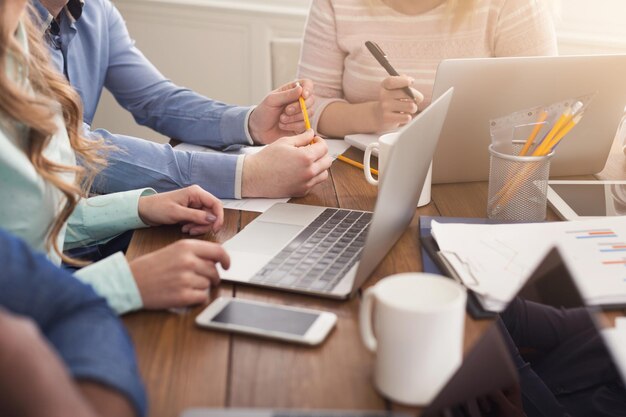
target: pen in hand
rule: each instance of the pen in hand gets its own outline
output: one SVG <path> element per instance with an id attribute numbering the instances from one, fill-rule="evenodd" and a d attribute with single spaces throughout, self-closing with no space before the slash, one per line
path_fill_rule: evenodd
<path id="1" fill-rule="evenodd" d="M 379 46 L 374 42 L 370 41 L 366 41 L 365 44 L 369 51 L 374 57 L 385 69 L 389 75 L 394 76 L 399 76 L 400 74 L 392 67 L 387 58 L 385 54 Z M 411 99 L 416 100 L 416 98 L 412 90 L 408 87 L 404 87 L 403 90 Z"/>

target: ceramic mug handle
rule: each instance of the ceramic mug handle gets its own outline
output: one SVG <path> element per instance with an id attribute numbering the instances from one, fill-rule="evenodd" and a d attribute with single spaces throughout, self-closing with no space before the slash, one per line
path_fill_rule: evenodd
<path id="1" fill-rule="evenodd" d="M 375 149 L 379 151 L 379 142 L 374 142 L 369 144 L 368 144 L 365 150 L 364 157 L 364 173 L 366 181 L 370 184 L 376 186 L 378 185 L 378 180 L 374 178 L 371 174 L 371 167 L 370 163 L 372 151 Z"/>
<path id="2" fill-rule="evenodd" d="M 377 341 L 373 334 L 372 323 L 372 308 L 375 292 L 373 287 L 366 289 L 360 307 L 360 331 L 363 342 L 367 349 L 374 353 L 377 349 Z"/>

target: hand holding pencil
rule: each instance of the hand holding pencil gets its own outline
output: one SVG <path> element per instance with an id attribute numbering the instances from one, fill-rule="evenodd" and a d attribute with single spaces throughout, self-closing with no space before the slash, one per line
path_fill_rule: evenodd
<path id="1" fill-rule="evenodd" d="M 300 96 L 299 101 L 305 124 L 307 130 L 311 129 L 310 118 L 309 120 L 308 110 L 304 98 Z M 348 158 L 342 155 L 338 155 L 337 159 L 338 159 L 348 164 L 356 167 L 362 169 L 364 168 L 363 164 Z M 373 175 L 378 175 L 378 171 L 374 169 L 370 169 Z M 309 143 L 312 144 L 315 142 L 315 138 Z"/>

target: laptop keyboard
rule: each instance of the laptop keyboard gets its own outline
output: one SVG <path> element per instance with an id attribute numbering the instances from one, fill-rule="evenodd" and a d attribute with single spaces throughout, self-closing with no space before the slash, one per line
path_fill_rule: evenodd
<path id="1" fill-rule="evenodd" d="M 341 209 L 326 209 L 250 280 L 254 283 L 261 283 L 269 285 L 304 290 L 312 290 L 322 292 L 330 292 L 359 259 L 364 245 L 367 232 L 373 213 Z"/>

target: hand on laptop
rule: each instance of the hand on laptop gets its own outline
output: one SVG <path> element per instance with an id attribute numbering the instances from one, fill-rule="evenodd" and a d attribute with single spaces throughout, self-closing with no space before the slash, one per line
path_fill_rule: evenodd
<path id="1" fill-rule="evenodd" d="M 379 92 L 379 101 L 375 102 L 373 118 L 376 122 L 377 126 L 377 132 L 384 132 L 396 129 L 410 122 L 413 116 L 418 110 L 418 104 L 424 100 L 423 94 L 410 86 L 413 84 L 413 79 L 407 76 L 390 76 L 383 80 Z M 407 87 L 411 88 L 416 100 L 411 99 L 403 89 Z"/>
<path id="2" fill-rule="evenodd" d="M 223 206 L 220 200 L 197 185 L 175 191 L 140 197 L 138 207 L 139 215 L 144 223 L 152 226 L 181 223 L 183 232 L 192 235 L 198 235 L 206 233 L 211 230 L 215 232 L 221 228 L 224 218 Z"/>
<path id="3" fill-rule="evenodd" d="M 230 258 L 222 246 L 216 243 L 193 239 L 184 239 L 131 261 L 130 268 L 134 277 L 142 299 L 144 308 L 149 309 L 160 309 L 178 307 L 201 303 L 208 300 L 208 287 L 219 284 L 220 278 L 215 265 L 219 262 L 223 269 L 230 268 Z"/>
<path id="4" fill-rule="evenodd" d="M 332 164 L 332 159 L 328 154 L 327 146 L 324 140 L 314 136 L 312 129 L 298 135 L 280 138 L 256 154 L 246 156 L 244 161 L 242 187 L 242 197 L 264 197 L 273 198 L 299 196 L 304 196 L 317 184 L 329 178 L 327 170 Z"/>
<path id="5" fill-rule="evenodd" d="M 250 134 L 256 144 L 269 144 L 284 136 L 301 133 L 306 130 L 303 116 L 299 102 L 299 96 L 303 97 L 308 108 L 313 105 L 314 99 L 312 93 L 314 84 L 309 80 L 300 80 L 285 85 L 269 93 L 264 99 L 251 113 L 248 124 Z M 313 112 L 308 112 L 311 117 Z"/>

